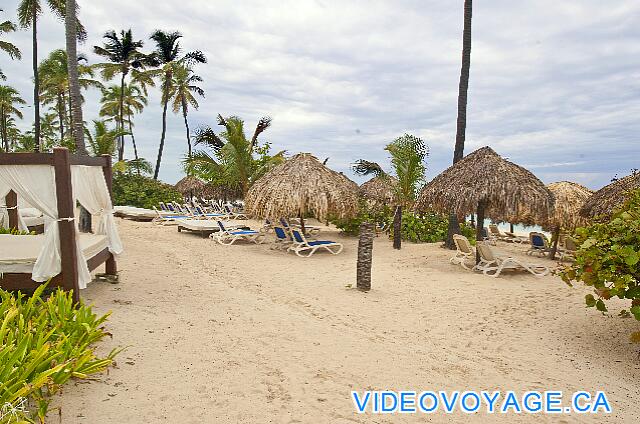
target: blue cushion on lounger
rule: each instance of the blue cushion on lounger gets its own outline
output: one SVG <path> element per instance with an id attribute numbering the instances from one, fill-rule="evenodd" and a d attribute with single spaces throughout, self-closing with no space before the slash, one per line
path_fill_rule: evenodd
<path id="1" fill-rule="evenodd" d="M 312 241 L 307 243 L 309 244 L 307 245 L 311 246 L 322 245 L 331 244 L 335 244 L 335 242 L 331 241 Z"/>
<path id="2" fill-rule="evenodd" d="M 233 235 L 251 234 L 256 234 L 259 232 L 255 231 L 233 231 L 229 233 Z"/>

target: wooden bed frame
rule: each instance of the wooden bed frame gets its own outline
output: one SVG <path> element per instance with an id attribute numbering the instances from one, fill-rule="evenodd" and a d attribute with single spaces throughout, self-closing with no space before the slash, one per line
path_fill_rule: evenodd
<path id="1" fill-rule="evenodd" d="M 73 155 L 65 148 L 54 148 L 53 153 L 0 153 L 0 165 L 49 165 L 54 167 L 58 214 L 59 218 L 74 218 L 75 205 L 72 194 L 71 165 L 100 166 L 103 171 L 110 196 L 112 196 L 112 170 L 111 157 L 107 155 L 96 157 Z M 60 220 L 59 224 L 61 259 L 61 273 L 51 279 L 48 287 L 61 287 L 65 290 L 73 290 L 74 303 L 80 300 L 79 292 L 77 266 L 77 257 L 75 244 L 76 232 L 74 220 Z M 0 279 L 0 288 L 7 290 L 32 290 L 43 284 L 31 280 L 31 274 L 23 273 L 4 273 Z M 90 272 L 105 262 L 107 275 L 117 275 L 117 268 L 114 256 L 106 248 L 86 261 Z M 10 228 L 18 228 L 17 193 L 10 191 L 5 200 L 8 211 Z"/>

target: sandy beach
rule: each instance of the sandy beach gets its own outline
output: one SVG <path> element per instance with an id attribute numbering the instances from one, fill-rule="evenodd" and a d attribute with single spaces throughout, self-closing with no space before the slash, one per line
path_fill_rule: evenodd
<path id="1" fill-rule="evenodd" d="M 585 287 L 570 288 L 554 276 L 536 278 L 528 274 L 506 275 L 496 279 L 466 271 L 447 262 L 452 253 L 434 244 L 403 244 L 402 251 L 394 251 L 385 236 L 375 239 L 372 292 L 354 291 L 357 239 L 341 236 L 335 229 L 322 232 L 322 237 L 341 241 L 346 247 L 341 255 L 317 254 L 307 260 L 272 249 L 272 244 L 222 246 L 193 234 L 178 233 L 175 228 L 117 219 L 126 252 L 119 260 L 120 284 L 94 282 L 81 295 L 101 313 L 112 311 L 107 327 L 114 337 L 100 343 L 100 353 L 118 346 L 127 346 L 108 375 L 67 385 L 52 401 L 51 422 L 58 422 L 56 406 L 62 407 L 62 423 L 315 423 L 480 422 L 628 423 L 640 421 L 640 349 L 628 342 L 628 334 L 638 329 L 634 319 L 606 318 L 584 306 Z M 356 415 L 349 391 L 382 390 L 516 390 L 606 391 L 614 412 L 610 415 L 500 415 L 474 414 Z M 550 260 L 526 257 L 530 261 L 552 265 Z M 628 305 L 611 301 L 612 311 Z"/>

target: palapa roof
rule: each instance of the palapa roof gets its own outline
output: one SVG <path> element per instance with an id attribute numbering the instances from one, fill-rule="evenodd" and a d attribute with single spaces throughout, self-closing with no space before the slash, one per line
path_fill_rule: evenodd
<path id="1" fill-rule="evenodd" d="M 199 179 L 195 177 L 191 176 L 187 176 L 182 178 L 179 182 L 174 185 L 175 189 L 183 194 L 192 194 L 190 193 L 199 194 L 204 189 L 205 183 Z"/>
<path id="2" fill-rule="evenodd" d="M 580 213 L 583 217 L 590 218 L 601 216 L 607 217 L 611 215 L 614 208 L 623 204 L 626 199 L 626 195 L 628 191 L 640 188 L 640 173 L 635 173 L 613 182 L 597 191 L 590 197 L 589 197 L 580 211 Z"/>
<path id="3" fill-rule="evenodd" d="M 241 199 L 243 196 L 242 189 L 238 186 L 232 186 L 221 184 L 206 183 L 200 193 L 200 195 L 206 198 L 213 199 L 219 199 L 234 200 Z"/>
<path id="4" fill-rule="evenodd" d="M 398 183 L 397 179 L 389 175 L 386 174 L 377 176 L 362 184 L 359 189 L 360 194 L 369 202 L 374 205 L 380 204 L 381 205 L 387 205 L 393 203 L 396 198 L 396 187 Z"/>
<path id="5" fill-rule="evenodd" d="M 445 213 L 454 212 L 460 216 L 475 213 L 480 201 L 486 201 L 485 217 L 506 221 L 510 218 L 521 216 L 524 211 L 540 222 L 546 222 L 553 209 L 553 196 L 547 187 L 533 174 L 524 168 L 504 159 L 489 147 L 483 147 L 471 153 L 436 177 L 423 188 L 416 203 L 416 210 L 433 210 Z"/>
<path id="6" fill-rule="evenodd" d="M 356 214 L 358 205 L 357 184 L 342 174 L 331 170 L 318 161 L 318 159 L 309 153 L 300 153 L 285 161 L 268 172 L 254 183 L 249 190 L 245 199 L 245 209 L 251 214 L 262 218 L 267 217 L 271 218 L 312 215 L 320 220 L 325 220 L 329 214 L 339 217 L 349 217 Z"/>
<path id="7" fill-rule="evenodd" d="M 547 226 L 551 227 L 556 226 L 567 229 L 573 229 L 586 223 L 586 219 L 580 216 L 579 212 L 587 199 L 592 195 L 593 191 L 577 183 L 565 181 L 551 183 L 547 186 L 554 196 L 555 200 L 554 207 L 554 213 L 550 218 Z"/>

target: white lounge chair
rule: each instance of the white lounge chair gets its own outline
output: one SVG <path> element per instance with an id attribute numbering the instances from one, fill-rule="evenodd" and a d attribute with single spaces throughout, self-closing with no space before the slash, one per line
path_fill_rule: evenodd
<path id="1" fill-rule="evenodd" d="M 220 231 L 209 236 L 213 240 L 224 245 L 231 245 L 239 240 L 246 240 L 260 245 L 266 238 L 266 234 L 262 231 L 248 230 L 235 230 L 226 228 L 222 221 L 217 221 Z"/>
<path id="2" fill-rule="evenodd" d="M 551 252 L 551 248 L 547 239 L 545 235 L 539 232 L 531 232 L 529 235 L 530 247 L 525 254 L 530 255 L 535 255 L 545 256 Z"/>
<path id="3" fill-rule="evenodd" d="M 484 242 L 477 242 L 476 247 L 480 257 L 480 262 L 474 268 L 474 270 L 483 272 L 483 274 L 493 277 L 497 277 L 505 270 L 527 271 L 537 277 L 541 277 L 549 274 L 549 269 L 545 266 L 535 264 L 525 263 L 511 256 L 502 256 L 495 253 L 490 245 Z"/>
<path id="4" fill-rule="evenodd" d="M 292 245 L 288 248 L 288 251 L 292 251 L 297 255 L 301 257 L 309 257 L 315 253 L 318 249 L 322 248 L 328 251 L 334 255 L 340 254 L 344 247 L 341 243 L 325 240 L 321 240 L 307 241 L 301 230 L 290 228 L 293 239 Z M 306 254 L 301 253 L 306 251 Z"/>
<path id="5" fill-rule="evenodd" d="M 173 225 L 177 224 L 177 220 L 188 219 L 192 218 L 190 215 L 178 214 L 177 213 L 173 214 L 169 214 L 159 211 L 154 205 L 153 207 L 154 212 L 155 210 L 156 216 L 152 221 L 152 222 L 159 225 Z"/>
<path id="6" fill-rule="evenodd" d="M 467 270 L 471 270 L 475 266 L 476 256 L 475 252 L 468 239 L 462 235 L 454 234 L 453 238 L 456 248 L 456 254 L 450 259 L 450 263 L 458 265 Z M 469 261 L 473 264 L 469 267 L 465 262 Z"/>

